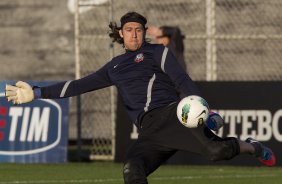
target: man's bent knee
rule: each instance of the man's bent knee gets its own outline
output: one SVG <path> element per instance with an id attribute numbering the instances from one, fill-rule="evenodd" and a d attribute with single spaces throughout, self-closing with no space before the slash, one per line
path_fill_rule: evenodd
<path id="1" fill-rule="evenodd" d="M 218 141 L 213 141 L 208 144 L 210 145 L 207 145 L 205 150 L 204 153 L 210 160 L 215 161 L 223 160 L 227 160 L 231 159 L 240 153 L 240 149 L 239 144 L 236 138 L 228 138 Z"/>

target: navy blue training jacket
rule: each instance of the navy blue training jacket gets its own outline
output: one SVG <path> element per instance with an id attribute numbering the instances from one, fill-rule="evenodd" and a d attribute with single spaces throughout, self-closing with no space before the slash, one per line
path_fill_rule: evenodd
<path id="1" fill-rule="evenodd" d="M 49 86 L 41 87 L 41 98 L 63 98 L 77 95 L 114 85 L 117 87 L 118 91 L 122 98 L 129 115 L 134 122 L 144 113 L 154 108 L 161 107 L 180 100 L 179 91 L 186 96 L 191 95 L 199 95 L 198 89 L 188 75 L 177 62 L 175 57 L 168 48 L 158 44 L 151 44 L 145 42 L 140 49 L 133 51 L 127 51 L 123 54 L 115 57 L 101 68 L 95 72 L 81 79 L 59 83 Z"/>

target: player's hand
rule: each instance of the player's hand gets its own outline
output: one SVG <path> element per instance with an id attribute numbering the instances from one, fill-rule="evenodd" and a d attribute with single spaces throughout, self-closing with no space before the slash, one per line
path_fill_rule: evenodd
<path id="1" fill-rule="evenodd" d="M 27 83 L 22 81 L 18 81 L 15 85 L 15 86 L 10 85 L 6 85 L 5 94 L 6 97 L 8 101 L 12 101 L 14 105 L 15 104 L 19 104 L 31 102 L 34 98 L 34 93 L 32 87 Z"/>
<path id="2" fill-rule="evenodd" d="M 209 115 L 209 116 L 206 122 L 206 126 L 212 130 L 216 131 L 220 129 L 224 124 L 224 121 L 220 115 L 214 112 L 210 112 Z"/>

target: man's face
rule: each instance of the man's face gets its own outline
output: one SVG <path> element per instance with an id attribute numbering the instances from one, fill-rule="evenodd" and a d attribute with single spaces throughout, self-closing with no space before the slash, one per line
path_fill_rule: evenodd
<path id="1" fill-rule="evenodd" d="M 123 28 L 119 31 L 120 36 L 123 38 L 124 42 L 125 49 L 127 49 L 133 51 L 134 51 L 140 48 L 144 40 L 144 36 L 145 32 L 143 27 L 140 23 L 134 22 L 129 22 L 125 24 L 124 24 Z"/>

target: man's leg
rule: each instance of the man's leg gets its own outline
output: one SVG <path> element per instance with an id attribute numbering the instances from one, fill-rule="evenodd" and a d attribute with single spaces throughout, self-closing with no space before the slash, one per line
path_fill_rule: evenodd
<path id="1" fill-rule="evenodd" d="M 237 155 L 242 153 L 246 153 L 257 157 L 262 164 L 269 166 L 275 165 L 276 161 L 275 155 L 273 153 L 270 148 L 267 147 L 261 143 L 255 140 L 250 138 L 245 141 L 242 141 L 234 137 L 224 138 L 219 137 L 213 133 L 210 129 L 204 126 L 193 129 L 185 129 L 178 124 L 176 122 L 175 126 L 167 128 L 168 131 L 164 133 L 168 136 L 166 137 L 172 137 L 169 132 L 178 132 L 179 137 L 176 139 L 181 140 L 191 140 L 191 142 L 197 142 L 196 146 L 190 143 L 182 148 L 184 150 L 190 151 L 202 154 L 211 160 L 227 160 L 231 159 Z M 176 111 L 177 105 L 173 106 L 168 107 L 175 110 L 169 111 L 173 113 L 171 113 L 168 118 L 170 122 L 177 121 Z M 181 137 L 181 135 L 185 135 L 187 137 Z M 182 149 L 179 146 L 178 149 Z"/>
<path id="2" fill-rule="evenodd" d="M 124 178 L 124 183 L 127 184 L 146 184 L 148 183 L 147 178 L 147 176 L 157 169 L 157 168 L 169 158 L 176 152 L 176 150 L 167 148 L 154 144 L 147 140 L 144 140 L 140 139 L 131 147 L 126 157 L 126 160 L 124 164 L 123 174 Z"/>
<path id="3" fill-rule="evenodd" d="M 274 166 L 276 163 L 276 159 L 274 154 L 271 149 L 267 147 L 261 143 L 249 137 L 246 141 L 242 141 L 234 137 L 221 138 L 216 135 L 212 132 L 206 128 L 204 128 L 203 135 L 200 130 L 200 132 L 193 132 L 196 137 L 198 137 L 198 138 L 204 147 L 202 154 L 209 158 L 211 160 L 217 161 L 218 160 L 227 160 L 231 159 L 237 155 L 242 154 L 249 154 L 254 156 L 257 157 L 260 162 L 267 166 Z"/>
<path id="4" fill-rule="evenodd" d="M 251 154 L 258 158 L 258 160 L 262 163 L 267 166 L 274 166 L 276 163 L 276 158 L 274 154 L 271 149 L 267 147 L 261 143 L 251 138 L 249 138 L 245 141 L 239 141 L 241 151 L 239 152 L 243 153 L 247 153 L 246 152 Z"/>

